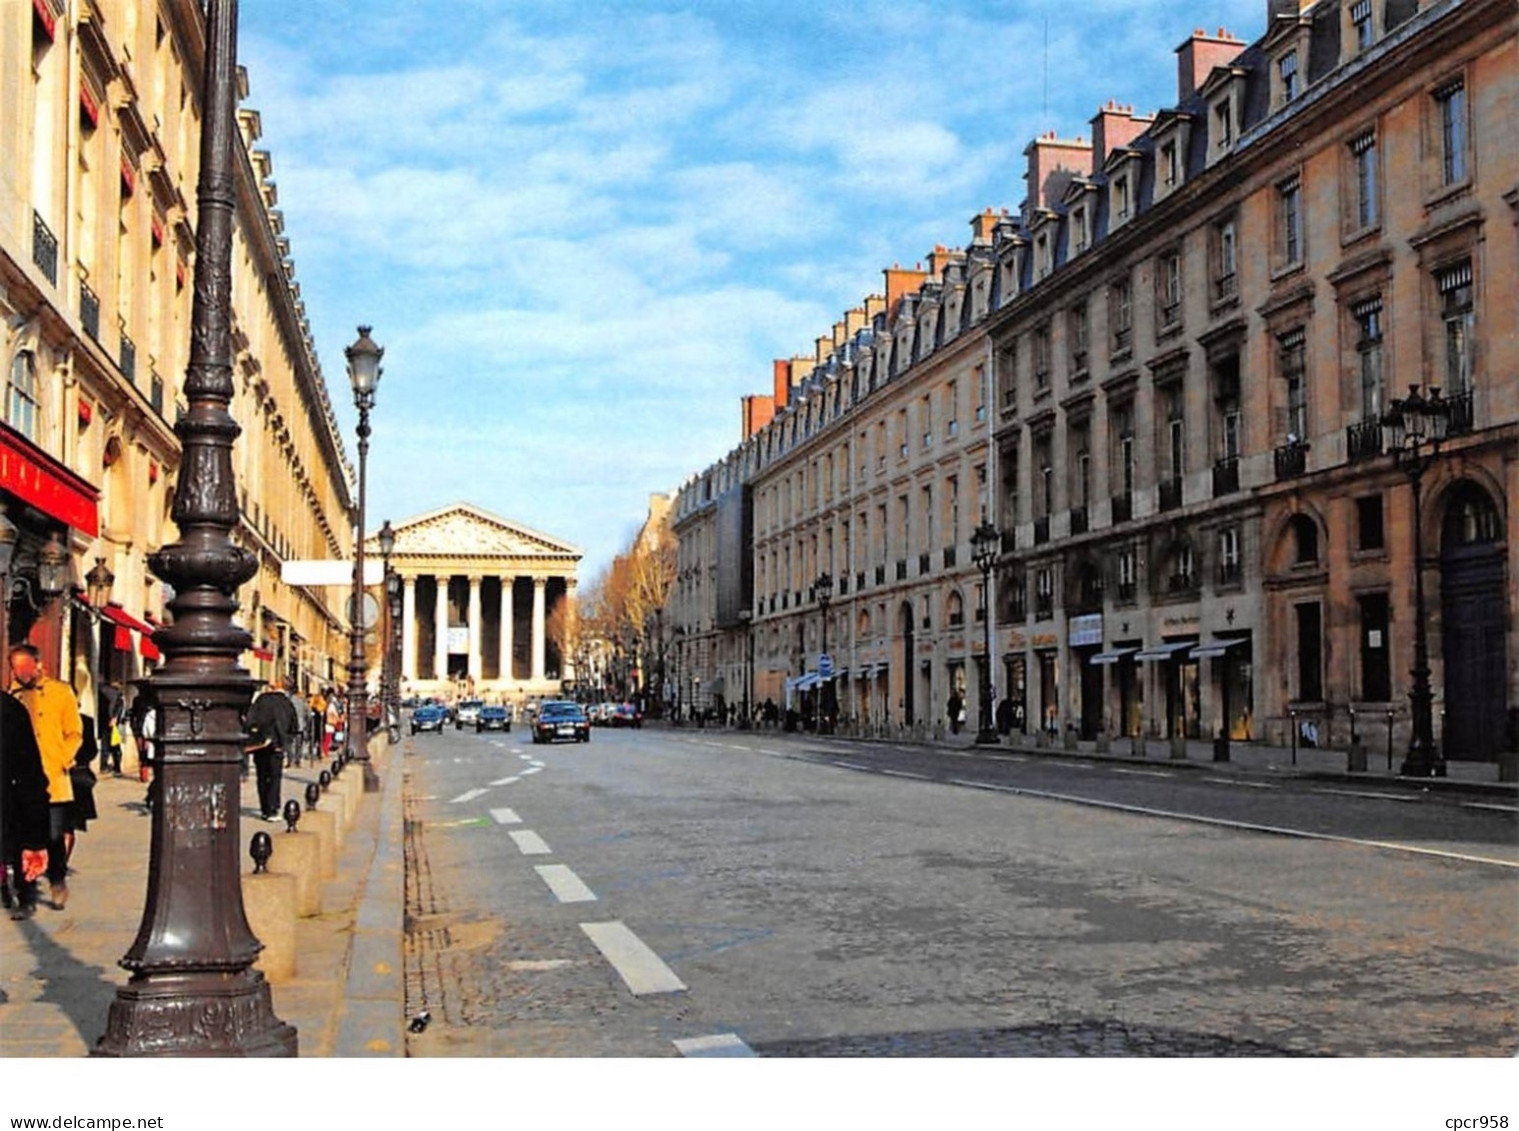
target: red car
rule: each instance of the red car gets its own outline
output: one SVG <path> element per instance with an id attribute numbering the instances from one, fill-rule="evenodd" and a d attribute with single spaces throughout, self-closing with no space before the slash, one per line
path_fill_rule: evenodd
<path id="1" fill-rule="evenodd" d="M 616 705 L 611 715 L 610 724 L 614 727 L 629 727 L 640 728 L 643 720 L 642 712 L 631 702 L 624 702 Z"/>

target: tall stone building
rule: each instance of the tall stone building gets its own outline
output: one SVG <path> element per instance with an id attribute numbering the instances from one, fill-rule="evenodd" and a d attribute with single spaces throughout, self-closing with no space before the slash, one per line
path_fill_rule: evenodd
<path id="1" fill-rule="evenodd" d="M 1514 746 L 1519 699 L 1519 515 L 1519 340 L 1514 333 L 1519 263 L 1519 15 L 1501 0 L 1270 2 L 1261 39 L 1195 32 L 1179 45 L 1177 103 L 1150 116 L 1109 101 L 1083 138 L 1038 137 L 1027 146 L 1027 197 L 1015 214 L 982 213 L 964 250 L 936 251 L 919 273 L 887 271 L 886 294 L 820 341 L 809 364 L 787 363 L 773 394 L 745 400 L 745 442 L 683 490 L 677 513 L 693 514 L 719 481 L 753 503 L 751 617 L 712 630 L 752 637 L 755 695 L 786 695 L 821 677 L 817 578 L 833 579 L 827 622 L 843 719 L 891 727 L 941 723 L 952 690 L 978 706 L 980 574 L 969 565 L 969 534 L 983 513 L 998 527 L 1002 550 L 992 578 L 993 681 L 1017 727 L 1098 740 L 1229 736 L 1233 739 L 1408 746 L 1419 563 L 1436 707 L 1436 736 L 1448 758 L 1493 759 Z M 1439 390 L 1450 433 L 1423 477 L 1421 519 L 1415 532 L 1411 483 L 1386 414 L 1412 388 Z"/>
<path id="2" fill-rule="evenodd" d="M 169 514 L 179 467 L 179 441 L 172 428 L 188 358 L 204 36 L 202 9 L 190 0 L 40 0 L 0 5 L 0 292 L 0 359 L 6 384 L 0 407 L 0 533 L 12 547 L 3 614 L 7 639 L 39 642 L 51 667 L 73 680 L 88 705 L 90 679 L 135 679 L 156 657 L 149 635 L 165 608 L 164 588 L 147 570 L 147 554 L 176 537 Z M 298 685 L 334 679 L 347 655 L 342 622 L 321 591 L 286 586 L 279 578 L 283 560 L 348 557 L 352 538 L 351 474 L 312 341 L 280 216 L 270 154 L 260 149 L 257 111 L 240 110 L 232 289 L 236 393 L 230 411 L 244 429 L 235 450 L 242 518 L 234 537 L 257 555 L 261 570 L 240 593 L 241 619 L 255 640 L 245 664 L 264 679 L 280 674 Z M 97 564 L 114 577 L 108 603 L 90 606 L 85 581 Z"/>

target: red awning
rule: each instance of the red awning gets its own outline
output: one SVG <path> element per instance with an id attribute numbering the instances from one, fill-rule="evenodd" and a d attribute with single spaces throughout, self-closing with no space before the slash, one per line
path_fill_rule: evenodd
<path id="1" fill-rule="evenodd" d="M 121 606 L 114 604 L 108 604 L 99 611 L 108 619 L 120 626 L 150 636 L 154 630 L 153 626 L 148 624 L 125 611 Z"/>
<path id="2" fill-rule="evenodd" d="M 0 424 L 0 487 L 54 518 L 93 538 L 98 535 L 97 489 L 65 466 L 37 448 L 21 434 L 4 424 Z"/>
<path id="3" fill-rule="evenodd" d="M 131 632 L 126 628 L 118 625 L 115 630 L 113 643 L 116 650 L 130 653 L 132 650 L 132 641 Z"/>
<path id="4" fill-rule="evenodd" d="M 267 662 L 272 662 L 276 659 L 273 652 L 269 650 L 260 648 L 255 648 L 251 650 L 256 659 Z"/>
<path id="5" fill-rule="evenodd" d="M 161 654 L 158 648 L 146 634 L 139 638 L 139 649 L 140 655 L 146 659 L 157 662 L 161 659 Z"/>

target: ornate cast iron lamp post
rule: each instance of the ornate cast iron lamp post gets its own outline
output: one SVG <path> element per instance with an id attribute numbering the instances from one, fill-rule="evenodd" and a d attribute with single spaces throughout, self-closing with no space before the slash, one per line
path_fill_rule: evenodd
<path id="1" fill-rule="evenodd" d="M 830 573 L 823 572 L 814 583 L 814 593 L 821 611 L 821 644 L 819 662 L 819 703 L 818 734 L 833 734 L 833 722 L 837 709 L 831 659 L 824 660 L 828 655 L 828 614 L 834 587 L 834 579 Z M 829 671 L 823 671 L 826 662 Z"/>
<path id="2" fill-rule="evenodd" d="M 400 617 L 401 581 L 399 575 L 392 570 L 391 559 L 395 544 L 395 532 L 388 518 L 378 532 L 377 540 L 383 559 L 383 581 L 386 600 L 386 615 L 381 622 L 385 625 L 380 693 L 387 732 L 393 746 L 400 740 L 399 691 L 400 671 L 397 638 Z"/>
<path id="3" fill-rule="evenodd" d="M 237 660 L 252 641 L 247 631 L 233 623 L 237 588 L 256 573 L 256 558 L 229 537 L 239 517 L 231 448 L 241 430 L 228 411 L 234 392 L 230 330 L 230 276 L 235 192 L 236 0 L 208 0 L 207 25 L 191 351 L 184 389 L 189 408 L 175 425 L 184 452 L 171 514 L 180 539 L 149 557 L 152 573 L 174 586 L 173 624 L 153 634 L 166 662 L 142 687 L 157 705 L 159 804 L 153 808 L 148 889 L 141 927 L 121 964 L 132 976 L 116 991 L 98 1056 L 296 1055 L 297 1031 L 274 1016 L 268 983 L 252 965 L 261 947 L 245 920 L 239 871 L 239 761 L 245 738 L 240 721 L 255 684 Z"/>
<path id="4" fill-rule="evenodd" d="M 1412 524 L 1414 555 L 1414 592 L 1415 596 L 1413 684 L 1410 693 L 1412 724 L 1411 745 L 1399 773 L 1410 776 L 1446 776 L 1446 766 L 1433 737 L 1432 705 L 1423 578 L 1422 529 L 1422 478 L 1437 458 L 1450 423 L 1450 403 L 1442 398 L 1438 387 L 1431 387 L 1426 397 L 1417 386 L 1411 386 L 1408 398 L 1394 399 L 1383 421 L 1392 432 L 1392 449 L 1395 462 L 1409 477 L 1412 490 Z"/>
<path id="5" fill-rule="evenodd" d="M 384 351 L 370 337 L 371 326 L 360 325 L 358 340 L 345 350 L 355 402 L 359 415 L 357 428 L 358 444 L 357 505 L 354 572 L 350 614 L 350 656 L 348 668 L 347 744 L 351 757 L 362 765 L 365 792 L 378 792 L 381 783 L 369 757 L 367 737 L 368 698 L 365 647 L 364 573 L 365 487 L 368 442 L 370 434 L 369 413 L 374 404 L 377 385 L 382 373 L 380 362 Z"/>
<path id="6" fill-rule="evenodd" d="M 985 518 L 972 535 L 972 561 L 981 572 L 983 581 L 979 601 L 979 610 L 983 627 L 984 658 L 980 670 L 980 701 L 978 715 L 978 730 L 975 741 L 979 745 L 997 745 L 1000 740 L 993 721 L 991 671 L 993 660 L 991 641 L 991 619 L 988 607 L 989 579 L 1000 550 L 1000 532 Z"/>

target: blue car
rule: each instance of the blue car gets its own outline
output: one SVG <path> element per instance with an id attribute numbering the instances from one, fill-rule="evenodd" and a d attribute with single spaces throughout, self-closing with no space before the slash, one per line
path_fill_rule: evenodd
<path id="1" fill-rule="evenodd" d="M 475 728 L 477 733 L 492 730 L 511 731 L 511 713 L 509 707 L 498 705 L 482 705 L 475 720 Z"/>
<path id="2" fill-rule="evenodd" d="M 410 723 L 410 732 L 413 736 L 420 731 L 429 730 L 442 734 L 446 713 L 445 709 L 439 705 L 431 704 L 424 704 L 415 708 L 412 713 Z"/>

